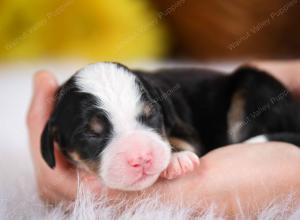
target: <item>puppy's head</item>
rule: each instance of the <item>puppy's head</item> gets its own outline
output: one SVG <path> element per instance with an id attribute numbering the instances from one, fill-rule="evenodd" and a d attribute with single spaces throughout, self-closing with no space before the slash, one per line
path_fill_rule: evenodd
<path id="1" fill-rule="evenodd" d="M 42 145 L 41 149 L 43 157 L 49 166 L 53 168 L 55 166 L 54 147 L 55 141 L 64 155 L 79 166 L 89 171 L 97 173 L 108 187 L 124 190 L 141 190 L 153 184 L 158 178 L 160 174 L 168 165 L 171 153 L 171 148 L 169 144 L 164 138 L 164 126 L 161 106 L 156 101 L 151 92 L 148 92 L 149 88 L 145 89 L 141 81 L 125 67 L 114 63 L 96 63 L 82 69 L 63 85 L 58 92 L 57 101 L 51 117 L 46 125 L 42 135 Z"/>

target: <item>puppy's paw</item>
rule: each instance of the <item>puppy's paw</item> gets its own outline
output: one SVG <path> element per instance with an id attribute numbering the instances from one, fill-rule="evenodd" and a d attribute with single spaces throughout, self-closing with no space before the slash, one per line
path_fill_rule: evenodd
<path id="1" fill-rule="evenodd" d="M 200 162 L 198 157 L 195 153 L 188 151 L 181 151 L 183 152 L 179 152 L 173 153 L 169 164 L 167 168 L 162 172 L 160 176 L 163 178 L 170 179 L 174 179 L 187 173 L 192 171 L 198 166 Z"/>

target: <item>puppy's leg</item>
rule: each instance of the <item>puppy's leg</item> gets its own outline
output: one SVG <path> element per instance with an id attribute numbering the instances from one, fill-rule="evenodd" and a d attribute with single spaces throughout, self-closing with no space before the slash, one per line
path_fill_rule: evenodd
<path id="1" fill-rule="evenodd" d="M 181 176 L 187 173 L 192 171 L 198 166 L 200 162 L 198 157 L 194 152 L 195 150 L 192 145 L 191 145 L 185 141 L 182 140 L 177 138 L 170 138 L 169 140 L 171 144 L 177 152 L 172 153 L 172 156 L 169 164 L 165 171 L 161 172 L 161 177 L 168 179 L 173 179 Z"/>

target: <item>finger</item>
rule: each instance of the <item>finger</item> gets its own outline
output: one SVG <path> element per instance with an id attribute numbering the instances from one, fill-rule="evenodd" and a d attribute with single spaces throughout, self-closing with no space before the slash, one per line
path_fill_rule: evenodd
<path id="1" fill-rule="evenodd" d="M 51 111 L 54 99 L 55 92 L 58 86 L 54 76 L 47 72 L 42 71 L 37 73 L 34 77 L 34 87 L 33 96 L 27 117 L 27 121 L 31 142 L 31 147 L 39 147 L 40 141 L 40 136 Z"/>
<path id="2" fill-rule="evenodd" d="M 90 174 L 82 170 L 73 168 L 73 173 L 68 172 L 64 172 L 59 178 L 56 182 L 56 184 L 60 186 L 60 187 L 57 192 L 63 197 L 65 198 L 69 198 L 71 200 L 75 198 L 77 194 L 82 192 L 87 191 L 91 192 L 93 196 L 95 196 L 100 195 L 102 187 L 102 185 L 100 179 L 95 175 Z"/>
<path id="3" fill-rule="evenodd" d="M 81 172 L 80 174 L 80 178 L 85 188 L 86 189 L 93 193 L 93 195 L 95 195 L 96 196 L 101 194 L 102 186 L 103 188 L 101 181 L 98 176 L 89 174 L 85 172 Z"/>
<path id="4" fill-rule="evenodd" d="M 67 160 L 66 159 L 62 152 L 60 151 L 58 145 L 55 143 L 54 151 L 56 164 L 55 169 L 55 170 L 62 171 L 62 173 L 64 173 L 68 172 L 70 174 L 68 175 L 73 175 L 74 171 L 74 165 L 72 164 Z"/>
<path id="5" fill-rule="evenodd" d="M 60 169 L 51 169 L 44 164 L 39 163 L 39 168 L 43 168 L 36 171 L 41 171 L 42 173 L 37 172 L 37 177 L 39 190 L 41 195 L 44 200 L 53 200 L 53 198 L 57 198 L 59 200 L 69 200 L 71 201 L 75 199 L 77 193 L 78 185 L 80 180 L 80 176 L 78 170 L 74 168 L 68 168 L 64 170 Z"/>
<path id="6" fill-rule="evenodd" d="M 298 61 L 285 61 L 281 62 L 277 61 L 275 62 L 269 61 L 271 62 L 255 62 L 251 64 L 251 65 L 259 68 L 268 72 L 280 81 L 292 92 L 298 97 L 300 97 L 300 79 L 299 75 L 300 69 L 300 62 Z"/>
<path id="7" fill-rule="evenodd" d="M 97 177 L 92 176 L 88 176 L 85 174 L 79 174 L 82 172 L 80 171 L 77 172 L 78 175 L 73 175 L 68 178 L 62 178 L 63 182 L 61 185 L 60 181 L 55 181 L 55 185 L 43 182 L 43 183 L 39 185 L 43 187 L 39 189 L 43 200 L 53 203 L 58 203 L 62 201 L 68 202 L 69 201 L 75 201 L 76 197 L 82 195 L 82 193 L 90 192 L 94 199 L 101 195 L 102 189 L 101 183 Z"/>

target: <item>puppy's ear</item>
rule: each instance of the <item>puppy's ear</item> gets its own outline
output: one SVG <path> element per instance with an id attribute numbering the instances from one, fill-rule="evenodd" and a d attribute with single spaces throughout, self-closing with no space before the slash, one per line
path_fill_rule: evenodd
<path id="1" fill-rule="evenodd" d="M 161 108 L 163 116 L 164 122 L 164 124 L 166 128 L 170 128 L 174 126 L 175 125 L 178 118 L 177 114 L 174 108 L 173 104 L 167 95 L 163 93 L 163 92 L 160 87 L 163 87 L 163 85 L 160 85 L 161 81 L 153 81 L 156 79 L 150 78 L 146 75 L 142 74 L 143 75 L 139 75 L 139 79 L 138 83 L 139 83 L 147 90 L 143 92 L 148 93 L 153 100 L 153 102 L 155 102 L 159 104 Z M 136 73 L 140 73 L 142 72 L 136 71 Z"/>
<path id="2" fill-rule="evenodd" d="M 52 119 L 50 119 L 45 126 L 41 138 L 41 152 L 42 156 L 48 165 L 49 167 L 54 168 L 55 166 L 54 146 L 54 129 L 50 120 Z"/>
<path id="3" fill-rule="evenodd" d="M 156 102 L 160 105 L 162 112 L 164 122 L 164 126 L 167 134 L 175 137 L 183 139 L 188 142 L 194 146 L 197 146 L 200 142 L 198 134 L 192 126 L 187 122 L 183 121 L 176 110 L 175 105 L 172 100 L 171 96 L 174 96 L 178 89 L 180 89 L 180 85 L 178 84 L 173 87 L 169 92 L 163 92 L 161 88 L 165 86 L 158 80 L 154 82 L 155 78 L 145 78 L 148 76 L 140 72 L 136 72 L 141 74 L 139 78 L 147 93 L 152 97 L 154 102 Z"/>

